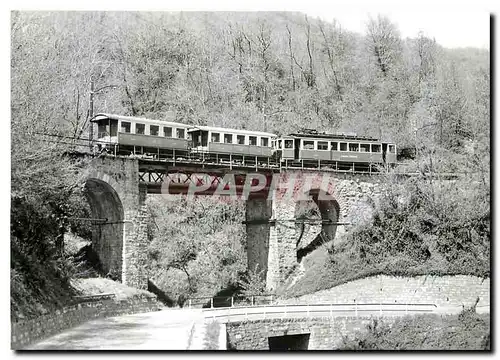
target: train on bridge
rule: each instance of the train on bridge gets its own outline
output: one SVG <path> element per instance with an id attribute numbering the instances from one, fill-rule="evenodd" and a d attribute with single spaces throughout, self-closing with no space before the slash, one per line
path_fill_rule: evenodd
<path id="1" fill-rule="evenodd" d="M 321 133 L 314 130 L 306 130 L 282 136 L 266 132 L 192 125 L 171 121 L 175 119 L 158 120 L 101 113 L 93 117 L 91 121 L 97 125 L 97 134 L 94 151 L 159 160 L 164 159 L 174 159 L 233 164 L 252 166 L 315 168 L 324 168 L 336 170 L 372 171 L 396 165 L 396 145 L 373 138 L 357 136 L 353 134 L 338 134 Z"/>

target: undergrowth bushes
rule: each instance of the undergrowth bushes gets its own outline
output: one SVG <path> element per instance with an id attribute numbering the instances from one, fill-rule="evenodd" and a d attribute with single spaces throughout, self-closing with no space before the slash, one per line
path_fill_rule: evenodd
<path id="1" fill-rule="evenodd" d="M 11 320 L 34 317 L 61 307 L 68 303 L 75 292 L 69 280 L 79 272 L 78 261 L 74 257 L 64 253 L 62 248 L 61 217 L 65 215 L 85 214 L 85 209 L 71 206 L 70 195 L 62 193 L 51 193 L 48 197 L 26 196 L 13 196 L 11 202 L 11 289 Z M 84 235 L 89 233 L 86 226 L 69 222 L 65 227 L 81 231 Z"/>
<path id="2" fill-rule="evenodd" d="M 453 182 L 435 182 L 420 178 L 414 178 L 402 183 L 389 183 L 389 189 L 375 212 L 372 224 L 354 229 L 340 247 L 336 249 L 331 259 L 333 265 L 340 261 L 340 257 L 348 256 L 350 260 L 370 266 L 371 265 L 380 270 L 407 275 L 424 272 L 428 274 L 464 274 L 486 277 L 490 275 L 489 255 L 490 249 L 490 216 L 488 195 L 478 185 Z"/>
<path id="3" fill-rule="evenodd" d="M 344 339 L 344 343 L 339 350 L 490 350 L 490 319 L 489 314 L 479 315 L 472 309 L 466 309 L 459 314 L 442 316 L 436 315 L 421 315 L 396 319 L 393 324 L 386 323 L 382 321 L 374 320 L 364 332 L 360 332 L 352 339 Z"/>
<path id="4" fill-rule="evenodd" d="M 71 263 L 60 256 L 56 250 L 55 240 L 58 235 L 57 231 L 58 227 L 49 205 L 32 204 L 28 199 L 14 198 L 11 204 L 11 317 L 15 321 L 22 317 L 32 317 L 61 306 L 73 293 L 69 280 L 71 276 Z"/>

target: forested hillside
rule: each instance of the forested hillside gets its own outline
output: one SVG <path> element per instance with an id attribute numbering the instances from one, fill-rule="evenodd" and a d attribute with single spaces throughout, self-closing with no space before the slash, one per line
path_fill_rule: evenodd
<path id="1" fill-rule="evenodd" d="M 29 259 L 28 264 L 51 261 L 56 272 L 64 268 L 54 251 L 56 234 L 48 230 L 21 231 L 28 222 L 49 230 L 58 224 L 43 225 L 60 214 L 85 213 L 78 200 L 67 205 L 68 196 L 80 199 L 82 186 L 77 167 L 58 156 L 67 144 L 54 145 L 41 141 L 36 133 L 55 133 L 71 137 L 87 137 L 91 113 L 104 112 L 163 119 L 167 111 L 173 111 L 180 122 L 286 133 L 305 127 L 326 131 L 342 131 L 374 136 L 395 143 L 400 147 L 416 148 L 416 157 L 408 166 L 425 171 L 470 172 L 474 174 L 470 181 L 457 183 L 452 203 L 437 209 L 435 200 L 427 202 L 434 213 L 460 211 L 455 205 L 471 200 L 467 209 L 481 209 L 481 219 L 489 217 L 490 113 L 490 78 L 489 51 L 479 49 L 446 49 L 425 36 L 402 39 L 396 26 L 387 18 L 368 19 L 365 34 L 356 34 L 343 30 L 342 24 L 322 22 L 297 13 L 219 13 L 13 12 L 11 24 L 12 180 L 12 233 L 13 249 Z M 161 205 L 158 199 L 150 201 L 150 211 L 158 217 L 169 209 L 184 211 L 190 206 L 204 224 L 184 216 L 157 222 L 151 233 L 152 276 L 165 292 L 173 281 L 180 281 L 168 268 L 186 275 L 170 295 L 175 297 L 215 291 L 232 283 L 244 265 L 244 228 L 230 226 L 241 221 L 240 213 L 228 205 L 203 203 L 183 204 L 181 199 Z M 29 266 L 12 261 L 12 283 L 29 284 Z M 191 236 L 197 239 L 194 249 L 174 255 Z M 211 254 L 211 247 L 222 242 L 227 253 Z M 41 258 L 37 255 L 39 242 L 48 249 Z M 167 241 L 174 251 L 167 256 L 163 247 Z M 203 254 L 215 262 L 210 265 L 200 262 Z M 89 101 L 92 85 L 95 92 L 93 109 Z M 85 232 L 80 224 L 72 224 L 76 231 Z M 470 183 L 475 194 L 465 195 Z M 367 229 L 355 233 L 370 237 Z M 37 283 L 29 288 L 44 287 L 43 283 Z M 17 212 L 26 213 L 22 221 Z M 218 209 L 227 215 L 221 219 Z"/>

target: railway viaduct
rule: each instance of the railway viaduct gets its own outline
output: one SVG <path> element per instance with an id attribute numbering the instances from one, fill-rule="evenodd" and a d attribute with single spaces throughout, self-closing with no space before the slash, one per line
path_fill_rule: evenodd
<path id="1" fill-rule="evenodd" d="M 94 228 L 92 246 L 99 256 L 105 272 L 114 274 L 127 285 L 137 288 L 147 288 L 147 216 L 144 204 L 147 194 L 175 193 L 184 194 L 189 191 L 189 184 L 203 185 L 197 174 L 209 174 L 205 181 L 212 183 L 210 188 L 203 187 L 199 194 L 214 194 L 214 184 L 223 184 L 227 177 L 236 176 L 235 187 L 242 191 L 241 181 L 258 173 L 266 179 L 265 187 L 258 191 L 250 192 L 246 202 L 246 216 L 248 268 L 253 270 L 257 264 L 265 276 L 268 290 L 274 290 L 289 274 L 303 255 L 325 240 L 334 241 L 351 226 L 370 219 L 373 206 L 382 190 L 380 175 L 303 169 L 278 169 L 266 167 L 237 167 L 230 164 L 207 164 L 174 161 L 168 162 L 122 157 L 104 156 L 93 158 L 85 173 L 86 181 L 85 190 L 91 209 L 93 218 L 106 220 Z M 315 202 L 321 218 L 313 221 L 296 219 L 301 207 Z"/>

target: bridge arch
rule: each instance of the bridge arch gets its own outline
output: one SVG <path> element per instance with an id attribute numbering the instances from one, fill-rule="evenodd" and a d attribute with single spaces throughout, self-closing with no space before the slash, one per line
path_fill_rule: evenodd
<path id="1" fill-rule="evenodd" d="M 301 220 L 301 218 L 321 220 L 321 223 L 312 224 L 304 223 L 296 223 L 297 245 L 297 261 L 300 262 L 303 257 L 308 254 L 321 245 L 327 242 L 334 241 L 337 231 L 337 224 L 339 221 L 341 208 L 337 198 L 321 189 L 311 189 L 306 193 L 311 198 L 308 200 L 300 200 L 296 202 L 295 211 L 295 216 L 296 220 Z"/>
<path id="2" fill-rule="evenodd" d="M 139 163 L 138 159 L 102 157 L 95 157 L 89 162 L 83 173 L 85 184 L 83 191 L 90 206 L 92 218 L 105 220 L 99 224 L 96 220 L 92 234 L 92 248 L 99 258 L 103 272 L 131 287 L 142 289 L 147 289 L 147 226 L 146 209 L 144 205 L 147 189 L 139 180 Z"/>
<path id="3" fill-rule="evenodd" d="M 87 178 L 84 192 L 91 209 L 92 218 L 97 219 L 105 219 L 93 222 L 92 241 L 92 248 L 99 258 L 104 273 L 117 280 L 122 280 L 123 247 L 124 231 L 124 208 L 120 197 L 114 186 L 110 185 L 109 177 L 102 177 L 108 181 L 95 177 Z"/>

